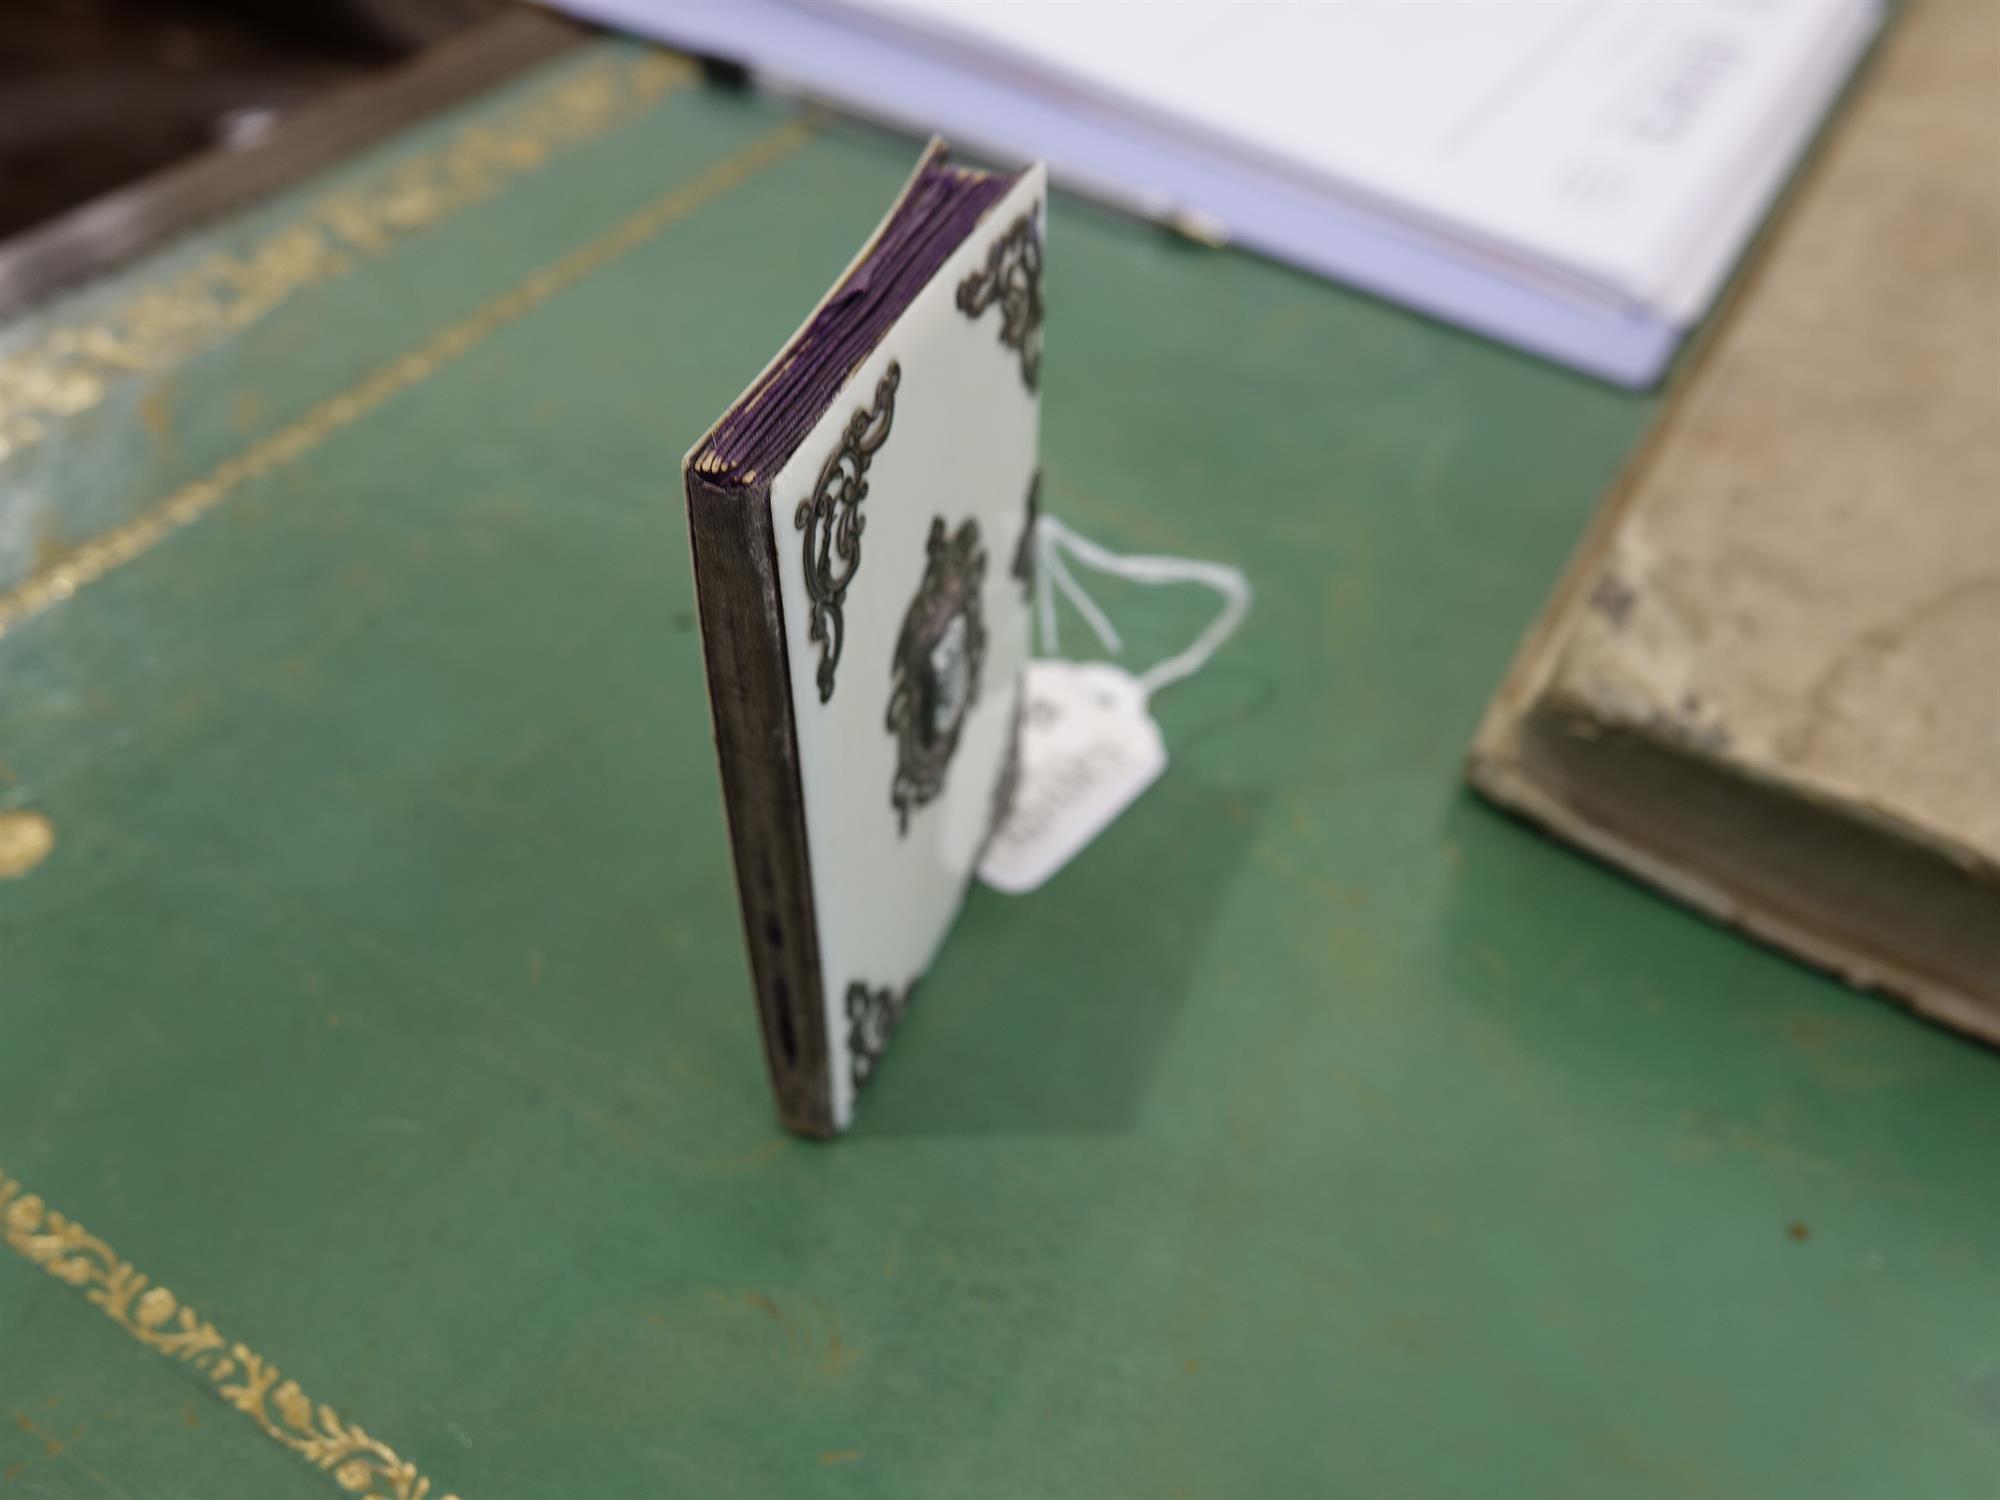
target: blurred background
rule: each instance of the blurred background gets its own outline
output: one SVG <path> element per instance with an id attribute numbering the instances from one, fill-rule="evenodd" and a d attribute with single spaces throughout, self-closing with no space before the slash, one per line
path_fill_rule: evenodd
<path id="1" fill-rule="evenodd" d="M 0 33 L 0 237 L 12 235 L 204 149 L 260 140 L 276 115 L 378 70 L 512 7 L 503 0 L 13 0 Z"/>

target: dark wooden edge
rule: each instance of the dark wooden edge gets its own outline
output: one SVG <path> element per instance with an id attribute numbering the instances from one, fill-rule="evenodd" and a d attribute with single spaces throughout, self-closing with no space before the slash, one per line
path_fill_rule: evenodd
<path id="1" fill-rule="evenodd" d="M 794 1131 L 820 1137 L 835 1134 L 828 1039 L 788 661 L 767 486 L 724 488 L 690 469 L 684 471 L 701 634 L 716 745 L 744 926 L 767 1062 L 781 1120 Z"/>
<path id="2" fill-rule="evenodd" d="M 248 147 L 212 150 L 96 199 L 0 244 L 0 318 L 19 312 L 54 292 L 108 273 L 169 239 L 283 189 L 451 104 L 463 101 L 574 46 L 591 33 L 553 15 L 523 8 L 480 25 L 370 79 L 354 83 L 279 118 L 265 138 Z"/>

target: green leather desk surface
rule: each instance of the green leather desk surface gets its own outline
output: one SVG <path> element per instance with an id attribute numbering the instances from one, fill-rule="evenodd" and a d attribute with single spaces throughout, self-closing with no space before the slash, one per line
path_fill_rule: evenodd
<path id="1" fill-rule="evenodd" d="M 1192 248 L 1063 202 L 1052 219 L 1044 450 L 1050 507 L 1107 544 L 1235 560 L 1260 591 L 1248 627 L 1209 671 L 1158 702 L 1174 761 L 1162 783 L 1054 883 L 1021 900 L 976 892 L 849 1140 L 826 1148 L 778 1132 L 762 1075 L 706 717 L 676 461 L 854 252 L 906 172 L 912 147 L 687 82 L 669 65 L 599 45 L 0 334 L 0 808 L 47 818 L 55 846 L 0 901 L 0 1497 L 525 1497 L 1943 1497 L 2000 1494 L 2000 1076 L 1994 1058 L 1695 919 L 1468 800 L 1458 762 L 1487 691 L 1652 406 L 1250 258 Z M 1185 640 L 1208 600 L 1111 591 L 1141 659 Z"/>

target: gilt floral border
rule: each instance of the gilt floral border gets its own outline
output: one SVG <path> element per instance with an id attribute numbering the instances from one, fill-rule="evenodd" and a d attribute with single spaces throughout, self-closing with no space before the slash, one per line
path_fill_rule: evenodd
<path id="1" fill-rule="evenodd" d="M 0 1238 L 8 1248 L 72 1288 L 145 1347 L 205 1377 L 215 1397 L 244 1415 L 268 1436 L 332 1478 L 343 1489 L 366 1500 L 431 1500 L 433 1485 L 414 1465 L 326 1404 L 313 1401 L 275 1365 L 239 1342 L 231 1341 L 163 1286 L 154 1283 L 81 1225 L 54 1210 L 15 1180 L 0 1172 Z M 434 1500 L 457 1500 L 453 1495 L 437 1495 Z"/>
<path id="2" fill-rule="evenodd" d="M 497 195 L 571 151 L 628 124 L 698 77 L 694 64 L 671 54 L 650 51 L 599 57 L 575 69 L 558 69 L 528 93 L 460 127 L 438 145 L 389 159 L 355 175 L 239 249 L 210 251 L 162 281 L 144 282 L 76 321 L 45 326 L 26 343 L 0 352 L 0 462 L 43 439 L 58 425 L 98 404 L 136 376 L 165 372 L 256 322 L 306 288 L 346 275 L 405 240 Z"/>

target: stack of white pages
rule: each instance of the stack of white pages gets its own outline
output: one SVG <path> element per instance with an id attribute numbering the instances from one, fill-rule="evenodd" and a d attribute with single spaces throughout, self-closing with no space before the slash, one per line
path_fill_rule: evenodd
<path id="1" fill-rule="evenodd" d="M 561 0 L 573 13 L 741 64 L 773 83 L 921 133 L 937 132 L 1002 161 L 1046 160 L 1064 185 L 1381 295 L 1422 312 L 1626 385 L 1650 385 L 1706 310 L 1884 19 L 1882 0 L 1347 0 L 1343 3 L 1006 3 L 1002 0 Z"/>

